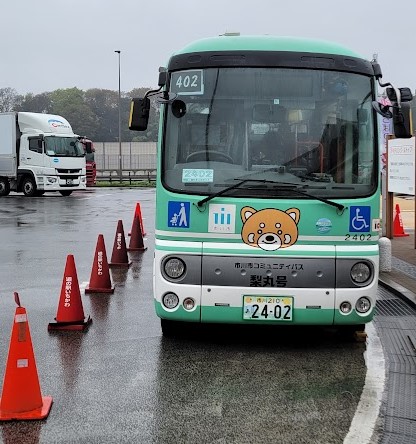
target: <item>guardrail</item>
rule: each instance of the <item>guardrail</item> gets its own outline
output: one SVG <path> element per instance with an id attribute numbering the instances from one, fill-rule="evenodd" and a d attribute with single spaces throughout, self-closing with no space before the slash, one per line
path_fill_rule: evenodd
<path id="1" fill-rule="evenodd" d="M 156 180 L 156 169 L 149 169 L 127 170 L 122 170 L 122 174 L 121 179 L 119 170 L 105 169 L 101 170 L 97 170 L 96 178 L 97 182 L 102 181 L 107 181 L 116 183 L 125 182 L 127 181 L 131 183 L 134 181 L 152 181 Z"/>

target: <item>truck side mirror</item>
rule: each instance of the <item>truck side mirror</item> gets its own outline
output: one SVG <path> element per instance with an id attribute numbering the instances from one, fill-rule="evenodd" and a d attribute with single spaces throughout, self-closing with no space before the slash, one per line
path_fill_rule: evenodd
<path id="1" fill-rule="evenodd" d="M 85 150 L 87 154 L 91 154 L 93 151 L 92 147 L 92 143 L 88 141 L 89 142 L 85 142 Z"/>
<path id="2" fill-rule="evenodd" d="M 142 98 L 133 98 L 131 102 L 129 121 L 129 129 L 135 131 L 144 131 L 147 129 L 149 117 L 150 109 L 150 100 L 146 97 Z"/>

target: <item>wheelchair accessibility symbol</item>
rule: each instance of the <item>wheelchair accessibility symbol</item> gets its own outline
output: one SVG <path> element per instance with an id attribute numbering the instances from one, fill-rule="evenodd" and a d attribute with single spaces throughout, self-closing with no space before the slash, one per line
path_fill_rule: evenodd
<path id="1" fill-rule="evenodd" d="M 350 215 L 349 232 L 370 232 L 371 210 L 371 206 L 350 206 Z"/>

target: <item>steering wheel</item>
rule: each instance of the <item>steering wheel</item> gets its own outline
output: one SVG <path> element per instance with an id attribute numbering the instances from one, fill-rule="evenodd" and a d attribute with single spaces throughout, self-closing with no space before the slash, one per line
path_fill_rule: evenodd
<path id="1" fill-rule="evenodd" d="M 197 151 L 190 154 L 186 157 L 186 162 L 192 162 L 208 160 L 213 161 L 225 162 L 230 163 L 235 163 L 231 156 L 222 152 L 218 151 L 210 150 L 203 150 L 201 151 Z"/>

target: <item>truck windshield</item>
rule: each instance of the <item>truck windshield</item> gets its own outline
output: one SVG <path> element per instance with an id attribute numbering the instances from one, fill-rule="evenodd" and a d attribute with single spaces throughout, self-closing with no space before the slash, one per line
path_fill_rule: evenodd
<path id="1" fill-rule="evenodd" d="M 77 138 L 73 137 L 66 137 L 48 136 L 44 138 L 45 144 L 45 150 L 46 154 L 50 156 L 65 157 L 84 157 L 84 150 L 82 145 Z"/>
<path id="2" fill-rule="evenodd" d="M 252 196 L 270 198 L 276 193 L 276 188 L 267 184 L 275 181 L 291 183 L 318 197 L 335 198 L 368 196 L 377 190 L 377 148 L 371 103 L 375 94 L 371 78 L 360 74 L 320 70 L 277 68 L 211 68 L 200 70 L 172 72 L 170 90 L 178 95 L 173 103 L 165 106 L 164 125 L 164 136 L 162 140 L 162 180 L 165 188 L 189 194 L 213 194 L 230 187 L 230 195 L 238 197 Z M 229 186 L 248 174 L 254 179 L 262 179 L 266 182 L 246 181 L 238 187 Z M 279 198 L 293 199 L 293 193 L 278 193 Z"/>

